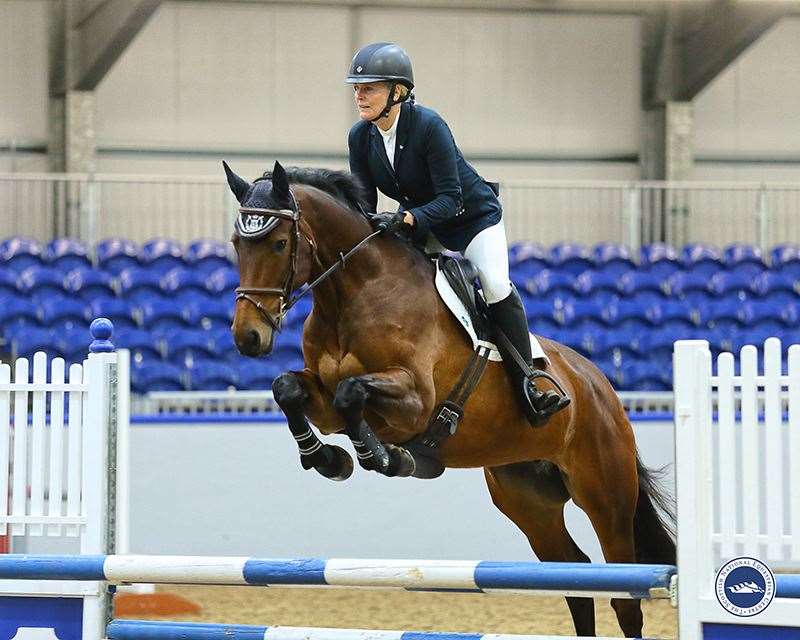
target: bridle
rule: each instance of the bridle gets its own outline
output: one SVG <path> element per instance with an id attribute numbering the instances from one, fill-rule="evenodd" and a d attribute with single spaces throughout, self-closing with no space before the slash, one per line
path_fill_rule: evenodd
<path id="1" fill-rule="evenodd" d="M 292 224 L 292 245 L 288 271 L 281 287 L 238 287 L 235 291 L 236 301 L 245 300 L 254 305 L 264 319 L 276 333 L 280 331 L 283 320 L 290 309 L 304 296 L 338 269 L 344 267 L 347 259 L 374 237 L 380 234 L 381 230 L 371 233 L 345 254 L 340 253 L 337 261 L 304 289 L 291 298 L 292 286 L 296 275 L 298 252 L 301 238 L 308 242 L 315 260 L 320 264 L 314 239 L 301 230 L 300 225 L 302 214 L 299 204 L 293 192 L 289 189 L 293 209 L 277 209 L 246 207 L 239 207 L 239 216 L 235 224 L 236 233 L 241 237 L 255 239 L 264 238 L 276 227 L 280 219 L 290 220 Z M 278 315 L 273 317 L 254 295 L 279 296 L 280 304 Z"/>

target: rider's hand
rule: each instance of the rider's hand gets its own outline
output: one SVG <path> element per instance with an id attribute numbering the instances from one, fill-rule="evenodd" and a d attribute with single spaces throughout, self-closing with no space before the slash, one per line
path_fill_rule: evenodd
<path id="1" fill-rule="evenodd" d="M 392 231 L 400 229 L 404 224 L 405 212 L 383 212 L 374 214 L 371 219 L 371 224 L 375 230 L 384 231 Z"/>

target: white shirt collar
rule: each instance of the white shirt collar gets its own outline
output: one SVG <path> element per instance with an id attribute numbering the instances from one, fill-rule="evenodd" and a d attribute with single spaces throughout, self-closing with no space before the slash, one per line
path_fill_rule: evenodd
<path id="1" fill-rule="evenodd" d="M 390 129 L 385 131 L 376 125 L 375 124 L 376 128 L 381 135 L 386 140 L 393 138 L 396 134 L 397 129 L 400 118 L 402 113 L 402 108 L 400 112 L 396 117 L 394 122 Z"/>

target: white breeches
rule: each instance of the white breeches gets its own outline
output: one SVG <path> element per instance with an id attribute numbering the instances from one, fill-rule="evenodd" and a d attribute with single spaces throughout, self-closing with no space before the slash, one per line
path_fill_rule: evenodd
<path id="1" fill-rule="evenodd" d="M 509 276 L 508 247 L 503 219 L 500 222 L 478 233 L 462 254 L 476 266 L 486 302 L 492 304 L 505 299 L 511 292 L 511 284 Z M 440 252 L 445 248 L 430 234 L 426 249 L 430 252 Z"/>

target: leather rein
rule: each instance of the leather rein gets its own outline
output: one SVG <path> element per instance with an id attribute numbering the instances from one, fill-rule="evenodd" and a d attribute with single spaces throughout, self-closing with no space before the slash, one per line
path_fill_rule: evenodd
<path id="1" fill-rule="evenodd" d="M 246 207 L 240 207 L 235 227 L 236 232 L 240 237 L 261 238 L 265 237 L 276 227 L 275 223 L 270 224 L 270 219 L 284 219 L 292 222 L 292 245 L 288 271 L 281 287 L 237 287 L 235 301 L 245 300 L 254 305 L 264 319 L 275 331 L 279 332 L 285 315 L 299 300 L 338 270 L 344 267 L 348 259 L 382 231 L 376 231 L 367 236 L 346 253 L 340 252 L 338 260 L 301 291 L 292 297 L 293 284 L 297 270 L 298 251 L 301 237 L 307 242 L 317 263 L 321 265 L 314 240 L 300 229 L 300 222 L 302 215 L 299 204 L 290 188 L 289 192 L 293 209 L 277 209 Z M 260 300 L 252 296 L 278 296 L 280 300 L 280 308 L 277 316 L 273 316 L 265 309 Z M 257 231 L 248 232 L 244 216 L 262 218 L 256 224 Z"/>

